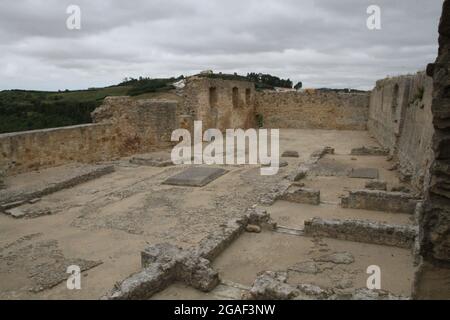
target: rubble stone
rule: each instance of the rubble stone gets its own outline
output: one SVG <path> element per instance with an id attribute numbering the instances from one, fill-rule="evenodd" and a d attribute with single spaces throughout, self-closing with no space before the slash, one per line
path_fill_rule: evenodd
<path id="1" fill-rule="evenodd" d="M 282 200 L 298 203 L 301 203 L 315 205 L 319 205 L 320 203 L 320 191 L 311 189 L 298 187 L 297 186 L 293 186 L 287 190 L 280 198 Z"/>
<path id="2" fill-rule="evenodd" d="M 348 252 L 338 252 L 340 253 L 335 253 L 324 255 L 314 259 L 314 261 L 325 262 L 330 262 L 336 264 L 350 264 L 354 262 L 354 258 L 352 254 Z"/>
<path id="3" fill-rule="evenodd" d="M 248 226 L 247 224 L 246 230 L 247 232 L 256 233 L 260 233 L 261 231 L 261 227 L 256 225 L 253 225 L 249 224 Z"/>
<path id="4" fill-rule="evenodd" d="M 384 148 L 379 147 L 375 147 L 369 146 L 370 147 L 363 146 L 359 148 L 354 148 L 352 149 L 350 154 L 353 155 L 369 155 L 382 156 L 386 156 L 389 154 L 389 150 Z"/>

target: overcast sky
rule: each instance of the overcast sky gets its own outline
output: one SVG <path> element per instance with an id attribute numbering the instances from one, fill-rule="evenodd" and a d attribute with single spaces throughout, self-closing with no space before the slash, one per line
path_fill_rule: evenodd
<path id="1" fill-rule="evenodd" d="M 69 0 L 0 0 L 0 90 L 17 88 L 46 90 L 79 89 L 116 84 L 126 77 L 148 76 L 153 77 L 188 75 L 207 69 L 229 73 L 263 72 L 303 82 L 305 87 L 323 87 L 371 89 L 375 81 L 386 76 L 417 72 L 437 56 L 437 27 L 443 0 L 176 0 Z M 369 30 L 366 26 L 367 8 L 371 3 L 381 7 L 381 30 Z M 76 3 L 81 9 L 81 30 L 67 30 L 67 6 Z"/>

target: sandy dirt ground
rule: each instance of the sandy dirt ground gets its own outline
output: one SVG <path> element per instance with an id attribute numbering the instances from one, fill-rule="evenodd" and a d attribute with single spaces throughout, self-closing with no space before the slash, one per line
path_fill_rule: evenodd
<path id="1" fill-rule="evenodd" d="M 298 130 L 281 130 L 280 151 L 295 150 L 300 153 L 300 158 L 285 158 L 290 166 L 281 169 L 276 176 L 261 176 L 259 166 L 222 166 L 230 172 L 201 188 L 167 186 L 162 184 L 165 179 L 183 170 L 187 166 L 178 166 L 159 168 L 130 164 L 127 158 L 115 162 L 115 172 L 68 189 L 62 190 L 44 197 L 37 203 L 23 205 L 34 209 L 45 208 L 53 214 L 31 219 L 14 219 L 6 215 L 0 214 L 0 299 L 20 299 L 24 298 L 39 299 L 97 299 L 111 289 L 115 283 L 140 270 L 140 251 L 149 245 L 167 241 L 185 248 L 194 246 L 204 237 L 230 219 L 242 215 L 249 206 L 258 202 L 260 195 L 268 191 L 285 177 L 289 169 L 308 158 L 311 153 L 321 147 L 330 146 L 335 148 L 337 155 L 349 153 L 351 148 L 378 144 L 366 132 L 354 131 Z M 81 290 L 68 290 L 65 282 L 67 265 L 76 264 L 83 268 Z M 280 263 L 280 267 L 287 267 L 301 261 L 310 250 L 307 244 L 291 244 L 290 256 Z M 39 178 L 38 172 L 9 178 L 25 185 Z M 279 209 L 278 202 L 272 209 L 274 216 L 282 222 L 285 209 Z M 248 278 L 236 280 L 249 283 L 256 270 L 247 271 Z M 254 255 L 268 254 L 257 248 L 249 249 Z M 284 239 L 274 238 L 269 242 L 283 246 Z M 331 191 L 325 198 L 333 201 L 338 191 Z M 284 237 L 284 235 L 261 235 L 263 237 Z M 392 217 L 380 215 L 380 219 L 388 220 Z M 293 225 L 301 223 L 302 218 L 297 221 L 292 220 Z M 401 222 L 403 218 L 399 215 L 394 218 Z M 245 235 L 244 240 L 238 239 L 241 244 L 250 235 Z M 229 261 L 225 256 L 218 261 Z M 301 240 L 310 245 L 311 240 Z M 275 253 L 272 261 L 278 260 Z M 57 169 L 57 175 L 64 174 Z M 281 250 L 280 255 L 287 253 Z"/>
<path id="2" fill-rule="evenodd" d="M 388 290 L 393 293 L 408 296 L 410 295 L 414 269 L 410 250 L 376 245 L 329 239 L 320 239 L 269 232 L 258 234 L 245 233 L 220 256 L 214 261 L 213 267 L 220 272 L 221 278 L 246 285 L 251 285 L 259 272 L 268 270 L 275 271 L 288 271 L 288 283 L 295 284 L 305 283 L 318 285 L 324 288 L 340 289 L 349 292 L 354 289 L 365 287 L 368 276 L 366 272 L 368 266 L 377 265 L 381 268 L 382 289 Z M 354 261 L 348 264 L 314 260 L 335 253 L 345 253 L 353 257 Z"/>

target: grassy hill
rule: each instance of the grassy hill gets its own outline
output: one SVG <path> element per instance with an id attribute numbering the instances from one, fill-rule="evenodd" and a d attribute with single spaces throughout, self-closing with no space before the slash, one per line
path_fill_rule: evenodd
<path id="1" fill-rule="evenodd" d="M 43 91 L 11 90 L 0 91 L 0 133 L 13 132 L 58 127 L 87 123 L 91 122 L 90 113 L 102 103 L 104 98 L 108 96 L 115 96 L 128 95 L 138 98 L 149 98 L 163 92 L 167 92 L 173 89 L 170 83 L 176 79 L 140 79 L 132 79 L 116 86 L 101 88 L 94 88 L 86 90 L 66 91 L 51 92 Z"/>

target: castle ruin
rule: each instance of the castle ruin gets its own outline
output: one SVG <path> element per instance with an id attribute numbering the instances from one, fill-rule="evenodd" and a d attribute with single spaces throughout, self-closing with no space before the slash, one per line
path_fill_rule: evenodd
<path id="1" fill-rule="evenodd" d="M 346 93 L 315 90 L 296 92 L 257 91 L 251 82 L 214 78 L 200 75 L 187 78 L 183 87 L 173 91 L 170 98 L 158 100 L 137 100 L 130 97 L 108 97 L 92 114 L 93 124 L 5 134 L 0 134 L 0 162 L 4 172 L 0 177 L 0 298 L 202 299 L 423 299 L 450 298 L 450 171 L 449 167 L 450 147 L 450 1 L 445 0 L 439 28 L 439 56 L 424 72 L 378 80 L 371 92 Z M 200 187 L 167 184 L 167 180 L 190 169 L 189 165 L 174 166 L 170 161 L 171 133 L 178 128 L 193 130 L 193 121 L 202 121 L 204 128 L 279 128 L 283 165 L 277 176 L 259 176 L 259 165 L 219 165 L 220 174 L 192 173 L 206 176 Z M 81 292 L 69 291 L 65 288 L 66 270 L 69 265 L 80 265 L 86 290 Z M 381 288 L 367 289 L 368 270 L 375 265 L 381 269 Z M 183 179 L 195 179 L 184 173 Z"/>

